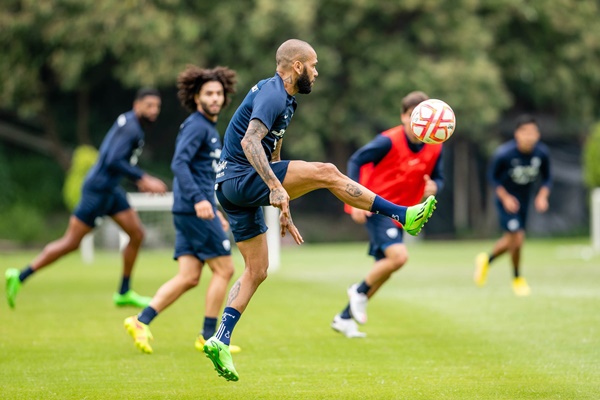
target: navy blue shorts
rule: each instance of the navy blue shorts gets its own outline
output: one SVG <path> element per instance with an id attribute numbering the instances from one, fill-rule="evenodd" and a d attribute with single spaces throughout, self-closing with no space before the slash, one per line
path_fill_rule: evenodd
<path id="1" fill-rule="evenodd" d="M 385 258 L 384 252 L 390 245 L 403 243 L 403 230 L 389 217 L 378 214 L 373 214 L 367 218 L 366 227 L 370 238 L 369 249 L 369 254 L 377 260 Z"/>
<path id="2" fill-rule="evenodd" d="M 83 190 L 80 202 L 75 209 L 73 213 L 77 218 L 90 227 L 95 227 L 95 219 L 106 215 L 111 216 L 130 208 L 125 192 L 121 187 L 117 187 L 111 191 L 106 191 L 98 192 L 90 190 Z"/>
<path id="3" fill-rule="evenodd" d="M 270 193 L 269 189 L 257 172 L 254 169 L 247 174 L 229 179 L 217 185 L 216 194 L 219 202 L 224 211 L 226 212 L 235 241 L 240 242 L 250 239 L 268 231 L 264 218 L 263 212 L 261 207 L 270 205 L 269 197 Z M 282 182 L 286 175 L 289 164 L 289 160 L 272 163 L 270 165 L 277 178 Z"/>
<path id="4" fill-rule="evenodd" d="M 173 219 L 176 233 L 175 240 L 174 260 L 183 255 L 190 255 L 194 256 L 203 262 L 209 259 L 221 256 L 227 256 L 231 255 L 231 243 L 226 233 L 222 228 L 220 220 L 217 216 L 211 220 L 206 220 L 199 218 L 193 214 L 173 214 Z"/>
<path id="5" fill-rule="evenodd" d="M 520 207 L 518 212 L 513 214 L 506 211 L 502 205 L 499 199 L 496 198 L 496 206 L 498 213 L 500 226 L 503 231 L 512 232 L 516 232 L 520 230 L 525 230 L 527 218 L 527 213 L 529 205 L 529 201 L 521 199 L 518 199 L 520 203 Z"/>

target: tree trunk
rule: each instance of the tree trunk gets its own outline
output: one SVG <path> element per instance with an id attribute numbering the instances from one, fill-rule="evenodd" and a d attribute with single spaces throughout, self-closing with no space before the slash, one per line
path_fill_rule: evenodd
<path id="1" fill-rule="evenodd" d="M 77 105 L 78 109 L 77 118 L 77 126 L 76 133 L 78 144 L 92 144 L 89 128 L 90 111 L 89 92 L 89 87 L 84 87 L 77 91 Z"/>
<path id="2" fill-rule="evenodd" d="M 65 171 L 70 167 L 71 160 L 70 153 L 63 146 L 59 137 L 55 115 L 51 111 L 49 105 L 45 101 L 41 115 L 45 127 L 44 136 L 50 144 L 50 153 L 52 156 Z"/>

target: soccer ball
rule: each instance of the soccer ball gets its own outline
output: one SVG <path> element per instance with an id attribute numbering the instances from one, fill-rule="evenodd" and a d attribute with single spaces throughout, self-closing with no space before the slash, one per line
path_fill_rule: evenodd
<path id="1" fill-rule="evenodd" d="M 450 106 L 441 100 L 435 99 L 430 99 L 422 102 L 415 107 L 411 115 L 410 124 L 413 132 L 420 141 L 430 144 L 440 144 L 450 138 L 454 131 L 455 127 L 455 115 Z"/>

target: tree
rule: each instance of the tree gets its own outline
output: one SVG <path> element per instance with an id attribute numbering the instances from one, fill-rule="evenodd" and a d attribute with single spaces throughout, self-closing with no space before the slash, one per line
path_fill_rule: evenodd
<path id="1" fill-rule="evenodd" d="M 94 90 L 112 77 L 126 86 L 171 84 L 173 80 L 173 68 L 182 66 L 193 51 L 200 28 L 195 19 L 179 6 L 180 1 L 108 0 L 54 0 L 26 1 L 8 0 L 0 4 L 0 44 L 4 50 L 0 62 L 0 75 L 7 78 L 0 80 L 0 106 L 16 110 L 20 116 L 39 120 L 45 139 L 50 143 L 51 155 L 66 170 L 70 162 L 69 146 L 74 143 L 90 143 L 89 126 L 89 102 Z M 70 130 L 57 117 L 57 104 L 69 97 L 76 99 L 77 108 L 76 139 L 64 134 Z"/>

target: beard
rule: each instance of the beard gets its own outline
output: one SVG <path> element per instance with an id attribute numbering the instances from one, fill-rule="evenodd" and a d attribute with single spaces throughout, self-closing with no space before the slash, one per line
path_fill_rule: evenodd
<path id="1" fill-rule="evenodd" d="M 312 90 L 312 84 L 308 75 L 305 68 L 303 73 L 298 77 L 297 84 L 298 92 L 301 94 L 309 94 Z"/>
<path id="2" fill-rule="evenodd" d="M 219 115 L 220 110 L 216 113 L 211 112 L 209 105 L 206 103 L 204 103 L 200 102 L 200 105 L 205 115 L 209 117 L 210 118 L 214 118 L 214 117 Z"/>
<path id="3" fill-rule="evenodd" d="M 152 120 L 147 117 L 143 115 L 141 115 L 138 119 L 140 125 L 145 132 L 147 130 L 155 123 L 156 119 Z"/>

